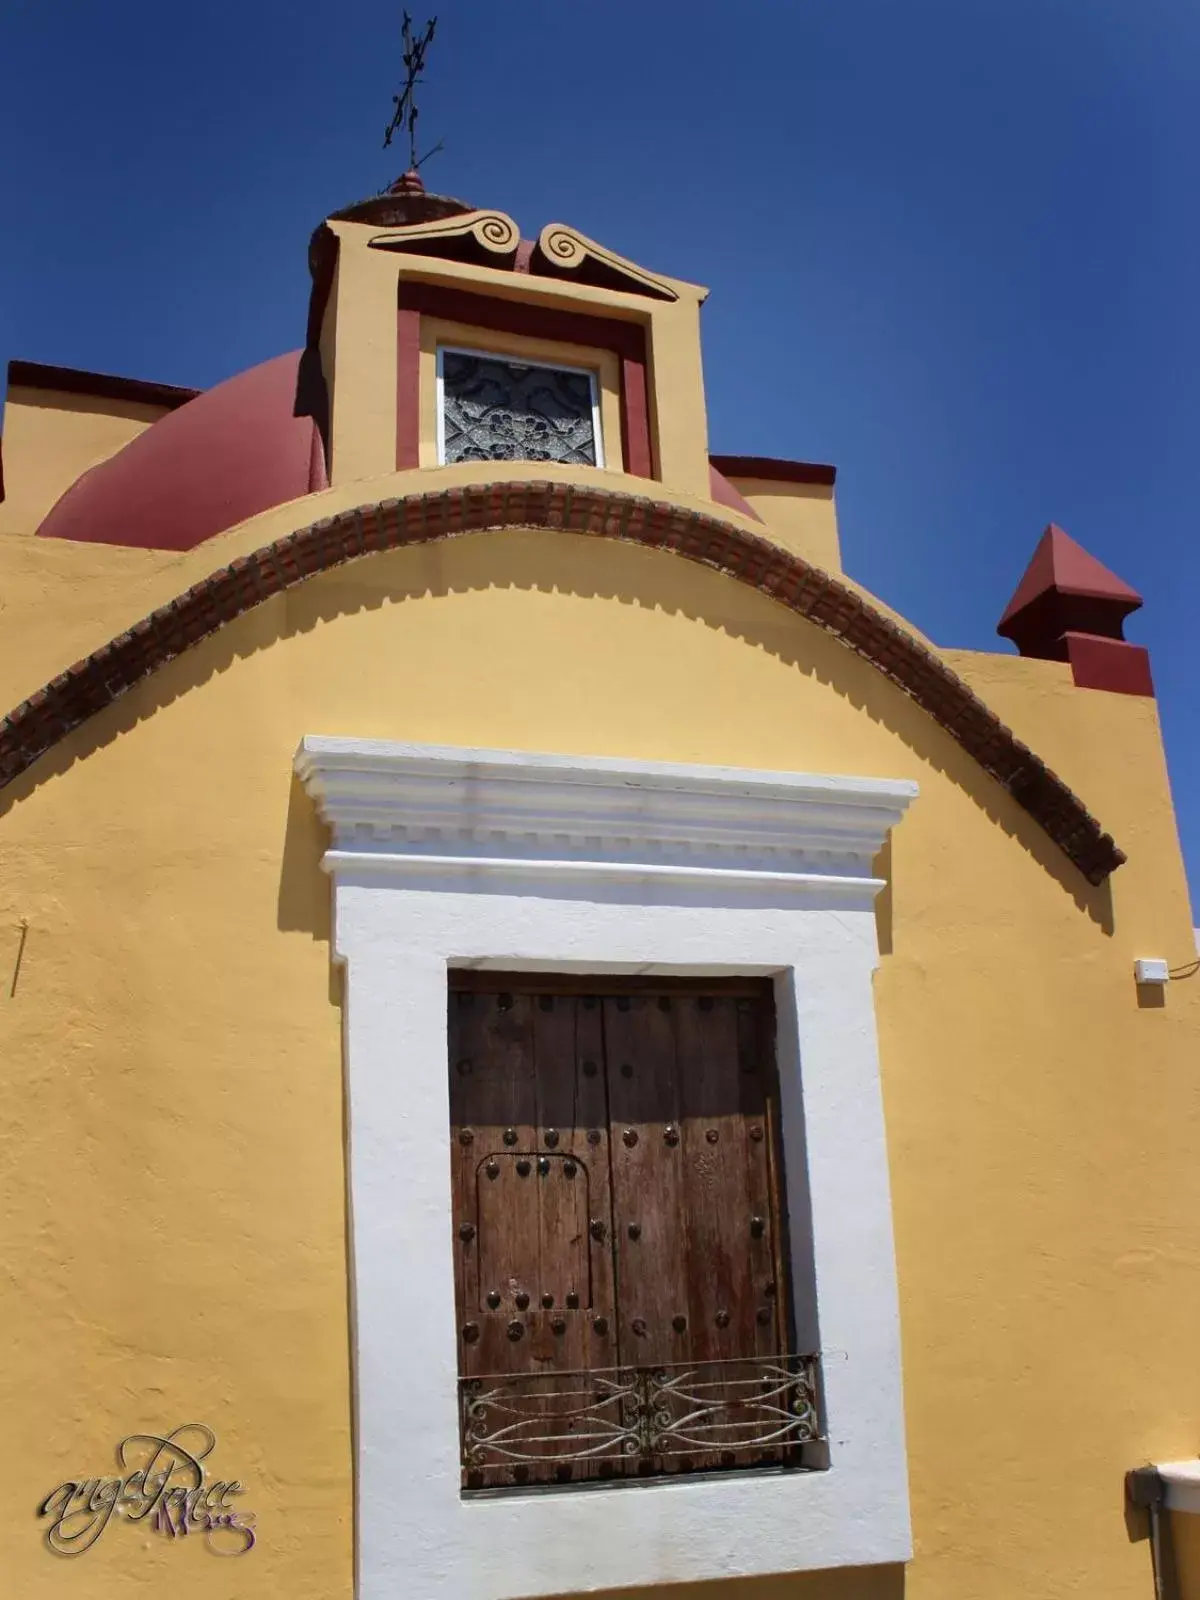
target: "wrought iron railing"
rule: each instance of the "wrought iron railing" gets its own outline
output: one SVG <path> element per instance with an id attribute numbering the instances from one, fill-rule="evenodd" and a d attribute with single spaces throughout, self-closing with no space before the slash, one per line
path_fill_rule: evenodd
<path id="1" fill-rule="evenodd" d="M 567 1373 L 544 1373 L 470 1378 L 459 1381 L 463 1486 L 470 1489 L 529 1483 L 562 1482 L 728 1468 L 801 1464 L 803 1447 L 821 1440 L 817 1384 L 818 1357 L 791 1355 Z"/>

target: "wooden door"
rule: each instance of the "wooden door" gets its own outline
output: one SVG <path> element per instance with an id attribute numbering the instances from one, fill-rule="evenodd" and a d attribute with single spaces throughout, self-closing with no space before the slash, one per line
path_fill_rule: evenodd
<path id="1" fill-rule="evenodd" d="M 465 1440 L 475 1434 L 474 1469 L 465 1461 L 469 1486 L 737 1465 L 783 1458 L 764 1447 L 763 1377 L 788 1356 L 789 1330 L 770 989 L 761 983 L 688 985 L 456 974 L 452 982 L 449 1018 L 456 1289 Z"/>

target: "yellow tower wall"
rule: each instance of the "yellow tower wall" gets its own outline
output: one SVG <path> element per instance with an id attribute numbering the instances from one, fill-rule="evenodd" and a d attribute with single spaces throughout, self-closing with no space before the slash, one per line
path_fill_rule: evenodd
<path id="1" fill-rule="evenodd" d="M 776 543 L 828 572 L 842 574 L 842 563 L 833 489 L 832 485 L 775 481 L 734 475 L 730 481 L 769 529 Z"/>

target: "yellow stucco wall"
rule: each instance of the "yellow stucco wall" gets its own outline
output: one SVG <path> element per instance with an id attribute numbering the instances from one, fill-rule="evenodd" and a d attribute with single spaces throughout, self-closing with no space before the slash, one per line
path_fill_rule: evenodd
<path id="1" fill-rule="evenodd" d="M 515 531 L 369 558 L 275 598 L 139 686 L 0 793 L 0 1210 L 6 1220 L 1 1318 L 14 1352 L 0 1375 L 8 1448 L 0 1454 L 0 1567 L 20 1597 L 171 1595 L 349 1600 L 352 1582 L 350 1396 L 340 1024 L 318 824 L 290 766 L 303 733 L 341 734 L 914 778 L 922 791 L 886 852 L 877 1001 L 894 1194 L 916 1553 L 910 1569 L 716 1585 L 721 1600 L 993 1600 L 1064 1592 L 1136 1600 L 1148 1593 L 1147 1547 L 1130 1541 L 1121 1507 L 1126 1468 L 1191 1452 L 1200 1400 L 1194 1333 L 1200 1313 L 1200 1081 L 1194 1064 L 1200 985 L 1173 984 L 1161 1008 L 1140 1006 L 1130 970 L 1137 954 L 1187 959 L 1191 927 L 1151 701 L 1074 690 L 1054 665 L 960 655 L 955 662 L 1081 794 L 1132 856 L 1106 889 L 1088 890 L 1035 826 L 913 703 L 833 639 L 734 581 L 662 554 L 557 534 Z M 253 1556 L 217 1569 L 205 1549 L 118 1525 L 72 1567 L 45 1553 L 32 1509 L 64 1477 L 108 1471 L 114 1441 L 135 1428 L 198 1419 L 219 1433 L 218 1470 L 244 1481 L 261 1536 Z M 100 556 L 107 615 L 144 609 L 237 552 L 329 509 L 338 491 L 268 516 L 187 557 Z M 11 702 L 49 675 L 38 583 L 64 593 L 64 571 L 26 565 L 21 607 L 7 613 L 0 672 Z M 68 630 L 78 642 L 99 626 L 78 615 Z"/>
<path id="2" fill-rule="evenodd" d="M 161 406 L 13 386 L 8 393 L 3 413 L 4 499 L 0 503 L 0 534 L 33 534 L 48 511 L 71 484 L 86 470 L 116 453 L 166 412 Z"/>
<path id="3" fill-rule="evenodd" d="M 842 566 L 833 488 L 825 485 L 780 482 L 738 476 L 730 480 L 783 547 L 827 571 L 841 574 Z"/>

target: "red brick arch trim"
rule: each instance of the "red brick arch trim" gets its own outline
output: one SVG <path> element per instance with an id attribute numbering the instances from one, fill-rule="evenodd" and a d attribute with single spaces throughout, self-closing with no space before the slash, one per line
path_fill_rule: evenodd
<path id="1" fill-rule="evenodd" d="M 0 788 L 9 783 L 64 737 L 154 671 L 263 601 L 321 572 L 369 554 L 473 532 L 530 526 L 609 538 L 667 551 L 710 567 L 757 589 L 836 636 L 914 699 L 1032 816 L 1091 884 L 1099 884 L 1126 858 L 1075 795 L 935 656 L 863 598 L 818 568 L 717 517 L 606 489 L 537 482 L 511 482 L 422 494 L 360 507 L 314 523 L 220 569 L 51 681 L 0 722 Z"/>

